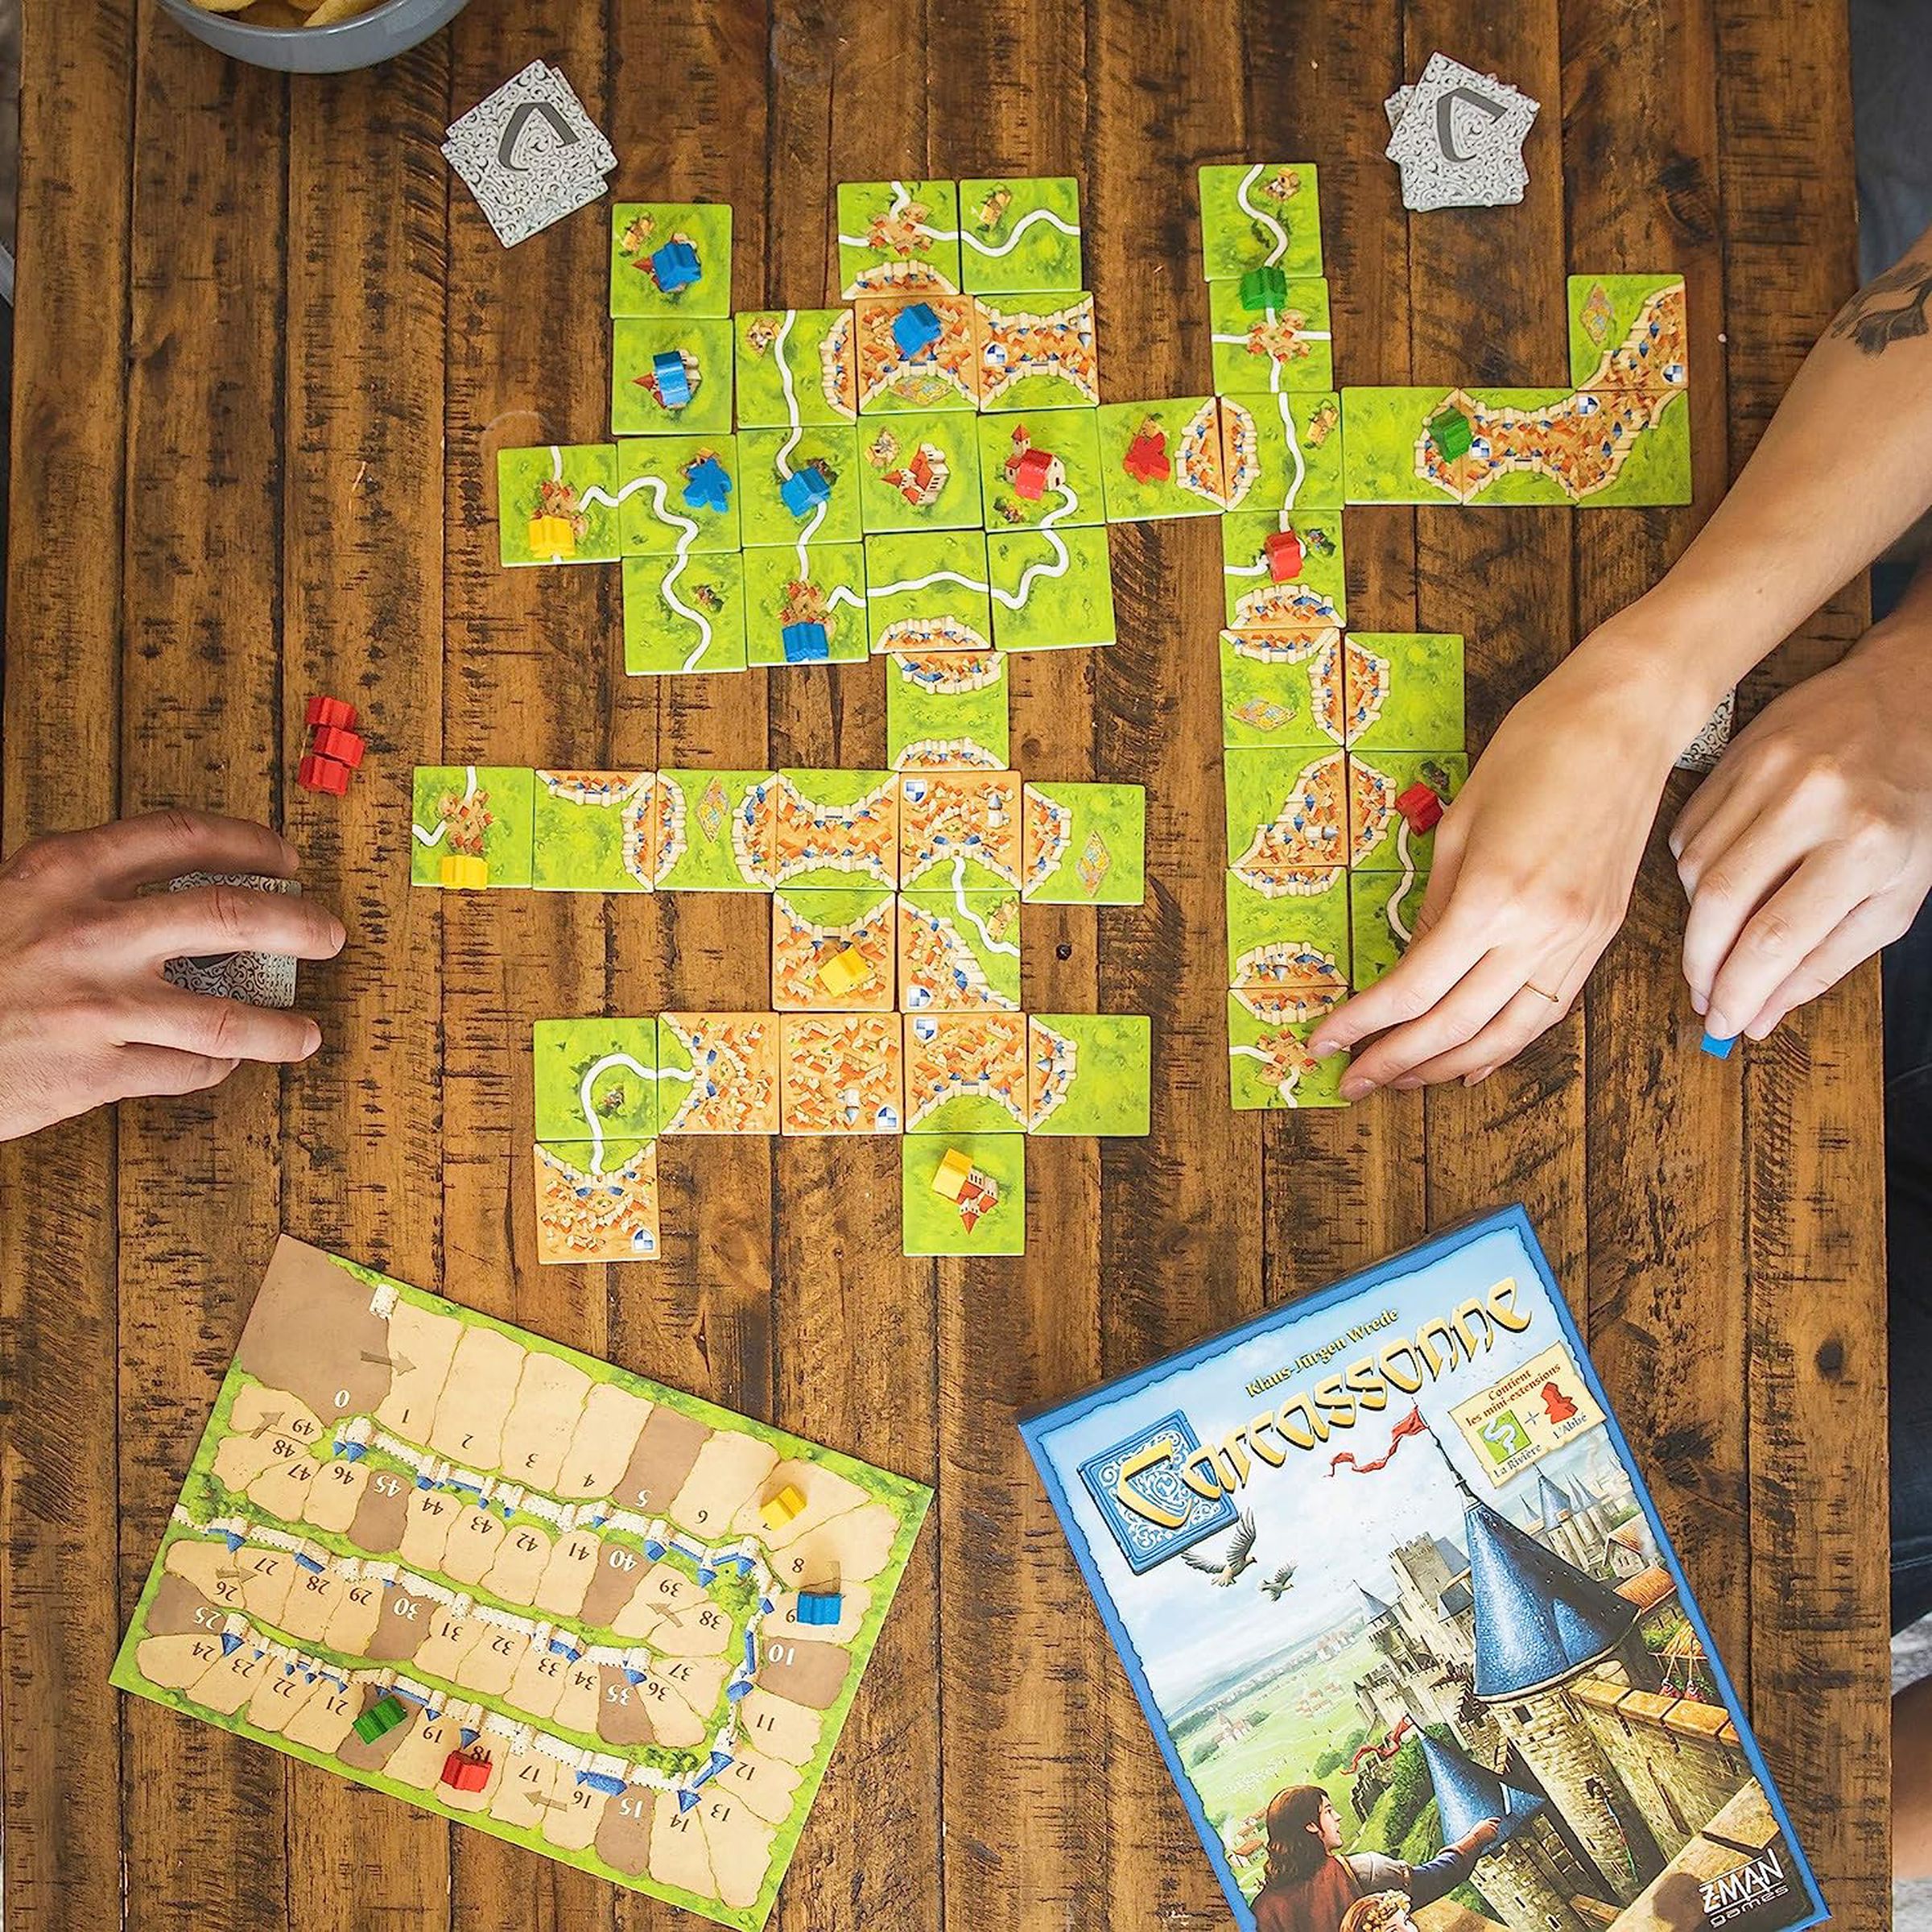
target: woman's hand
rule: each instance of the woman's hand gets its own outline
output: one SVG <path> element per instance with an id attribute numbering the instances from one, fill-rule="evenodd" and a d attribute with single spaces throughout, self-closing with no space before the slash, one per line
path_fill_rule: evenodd
<path id="1" fill-rule="evenodd" d="M 1776 699 L 1741 733 L 1678 818 L 1670 841 L 1690 906 L 1682 960 L 1694 1005 L 1712 1038 L 1763 1038 L 1793 1009 L 1814 998 L 1909 927 L 1932 885 L 1932 584 L 1927 584 L 1841 662 Z"/>
<path id="2" fill-rule="evenodd" d="M 1615 637 L 1600 632 L 1513 708 L 1438 827 L 1430 877 L 1414 943 L 1389 975 L 1327 1017 L 1309 1040 L 1318 1057 L 1377 1035 L 1350 1066 L 1340 1089 L 1350 1100 L 1382 1086 L 1410 1088 L 1459 1077 L 1472 1084 L 1565 1016 L 1626 910 L 1632 886 L 1672 763 L 1702 719 L 1686 724 L 1685 700 L 1659 678 L 1647 649 L 1627 653 L 1622 642 L 1641 621 L 1633 606 Z"/>
<path id="3" fill-rule="evenodd" d="M 285 1062 L 304 1059 L 320 1042 L 316 1023 L 301 1015 L 188 993 L 166 983 L 161 969 L 170 958 L 246 952 L 324 960 L 341 950 L 344 929 L 332 914 L 308 898 L 221 886 L 144 894 L 138 889 L 197 872 L 294 877 L 297 856 L 286 840 L 262 826 L 191 812 L 167 811 L 29 842 L 0 867 L 0 1139 L 15 1137 L 109 1101 L 140 1094 L 187 1093 L 218 1084 L 243 1059 Z"/>

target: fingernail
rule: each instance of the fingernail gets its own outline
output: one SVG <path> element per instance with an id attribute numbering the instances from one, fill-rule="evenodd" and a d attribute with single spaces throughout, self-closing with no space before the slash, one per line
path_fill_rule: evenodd
<path id="1" fill-rule="evenodd" d="M 1708 997 L 1693 989 L 1690 994 L 1690 1001 L 1694 1011 L 1700 1016 L 1703 1016 L 1707 1011 Z"/>
<path id="2" fill-rule="evenodd" d="M 1425 1084 L 1421 1077 L 1414 1074 L 1405 1074 L 1397 1077 L 1388 1084 L 1394 1090 L 1409 1091 L 1421 1087 Z"/>
<path id="3" fill-rule="evenodd" d="M 1466 1088 L 1475 1087 L 1488 1079 L 1493 1069 L 1490 1067 L 1485 1067 L 1467 1075 L 1462 1083 Z"/>
<path id="4" fill-rule="evenodd" d="M 318 1049 L 321 1041 L 320 1028 L 312 1021 L 305 1022 L 302 1059 L 310 1057 Z"/>
<path id="5" fill-rule="evenodd" d="M 329 928 L 332 951 L 339 952 L 345 943 L 346 935 L 345 929 L 341 920 L 332 918 Z"/>
<path id="6" fill-rule="evenodd" d="M 1720 1060 L 1728 1060 L 1735 1044 L 1735 1036 L 1719 1033 L 1707 1027 L 1703 1035 L 1700 1050 L 1707 1055 Z"/>
<path id="7" fill-rule="evenodd" d="M 1361 1098 L 1375 1090 L 1376 1084 L 1373 1079 L 1358 1075 L 1348 1075 L 1341 1081 L 1339 1090 L 1343 1098 L 1352 1100 Z"/>

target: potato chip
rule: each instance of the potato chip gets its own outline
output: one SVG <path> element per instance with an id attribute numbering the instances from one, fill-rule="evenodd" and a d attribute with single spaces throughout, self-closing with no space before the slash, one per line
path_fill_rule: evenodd
<path id="1" fill-rule="evenodd" d="M 308 25 L 318 27 L 353 18 L 373 10 L 382 0 L 320 0 L 308 16 Z"/>
<path id="2" fill-rule="evenodd" d="M 192 0 L 192 3 L 202 10 L 217 14 L 228 14 L 238 13 L 250 4 L 250 0 Z"/>

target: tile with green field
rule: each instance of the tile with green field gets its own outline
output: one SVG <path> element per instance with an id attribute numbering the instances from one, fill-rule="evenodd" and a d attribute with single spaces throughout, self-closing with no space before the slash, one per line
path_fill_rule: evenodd
<path id="1" fill-rule="evenodd" d="M 935 651 L 980 649 L 993 643 L 992 605 L 987 577 L 987 539 L 983 530 L 884 534 L 865 539 L 868 619 L 872 650 L 876 652 Z"/>
<path id="2" fill-rule="evenodd" d="M 626 556 L 621 566 L 625 671 L 631 675 L 740 671 L 746 666 L 744 555 L 735 551 L 680 556 Z"/>
<path id="3" fill-rule="evenodd" d="M 1003 657 L 992 651 L 889 654 L 886 673 L 887 761 L 894 770 L 977 769 L 999 772 L 1010 768 L 1007 663 Z"/>
<path id="4" fill-rule="evenodd" d="M 534 775 L 531 886 L 538 890 L 590 892 L 645 891 L 653 889 L 655 814 L 652 808 L 654 772 L 538 771 Z"/>
<path id="5" fill-rule="evenodd" d="M 787 626 L 821 624 L 826 633 L 826 654 L 816 662 L 862 662 L 868 654 L 865 553 L 860 543 L 814 542 L 805 551 L 802 575 L 799 547 L 749 548 L 743 553 L 747 662 L 754 666 L 770 666 L 798 661 L 787 657 L 783 634 Z"/>
<path id="6" fill-rule="evenodd" d="M 1352 985 L 1356 991 L 1364 990 L 1393 969 L 1410 944 L 1426 894 L 1430 868 L 1419 865 L 1411 878 L 1398 872 L 1357 872 L 1349 875 L 1352 939 Z"/>
<path id="7" fill-rule="evenodd" d="M 1279 299 L 1256 310 L 1246 306 L 1239 282 L 1216 281 L 1208 287 L 1214 386 L 1218 392 L 1233 394 L 1269 394 L 1292 390 L 1329 390 L 1334 384 L 1330 299 L 1326 279 L 1314 277 L 1286 282 Z"/>
<path id="8" fill-rule="evenodd" d="M 487 870 L 480 884 L 490 888 L 527 889 L 530 886 L 534 803 L 534 772 L 528 768 L 465 767 L 415 767 L 412 781 L 411 883 L 438 886 L 444 883 L 444 861 L 481 861 Z M 453 880 L 467 887 L 471 881 Z"/>
<path id="9" fill-rule="evenodd" d="M 1001 651 L 1111 646 L 1117 636 L 1107 531 L 1104 525 L 1027 531 L 995 530 L 986 539 L 995 642 Z"/>
<path id="10" fill-rule="evenodd" d="M 1288 279 L 1320 275 L 1323 271 L 1318 170 L 1309 163 L 1262 163 L 1203 166 L 1199 175 L 1204 272 L 1210 283 L 1238 279 L 1263 266 L 1278 268 Z"/>
<path id="11" fill-rule="evenodd" d="M 1319 392 L 1282 392 L 1266 397 L 1222 397 L 1220 402 L 1226 489 L 1229 509 L 1339 509 L 1345 501 L 1340 398 L 1330 390 Z"/>
<path id="12" fill-rule="evenodd" d="M 617 449 L 612 444 L 588 446 L 551 446 L 499 450 L 497 456 L 500 561 L 506 567 L 612 561 L 619 552 L 619 518 L 615 507 L 618 473 Z"/>
<path id="13" fill-rule="evenodd" d="M 982 521 L 989 530 L 1036 526 L 1051 515 L 1057 526 L 1101 523 L 1106 520 L 1097 410 L 1089 407 L 1027 412 L 1021 416 L 996 415 L 976 418 L 983 501 Z"/>
<path id="14" fill-rule="evenodd" d="M 1219 514 L 1223 506 L 1224 486 L 1219 407 L 1213 397 L 1192 397 L 1101 405 L 1097 414 L 1107 520 L 1121 522 Z"/>
<path id="15" fill-rule="evenodd" d="M 1254 747 L 1319 752 L 1343 742 L 1344 690 L 1341 634 L 1331 626 L 1300 631 L 1220 633 L 1223 743 L 1225 747 Z"/>
<path id="16" fill-rule="evenodd" d="M 1460 634 L 1350 633 L 1346 655 L 1349 746 L 1367 755 L 1384 749 L 1406 751 L 1460 751 L 1465 745 L 1464 642 Z"/>
<path id="17" fill-rule="evenodd" d="M 960 287 L 960 203 L 956 183 L 949 180 L 840 184 L 836 193 L 840 287 L 848 298 L 861 292 L 915 291 L 957 291 Z"/>
<path id="18" fill-rule="evenodd" d="M 841 423 L 784 429 L 750 429 L 738 433 L 743 540 L 747 548 L 796 545 L 809 528 L 811 544 L 856 543 L 861 537 L 859 432 L 853 424 Z M 795 507 L 784 493 L 789 486 L 799 506 Z M 822 515 L 816 494 L 823 488 Z"/>
<path id="19" fill-rule="evenodd" d="M 536 1139 L 551 1141 L 588 1142 L 599 1134 L 645 1141 L 656 1137 L 659 1118 L 656 1095 L 658 1022 L 651 1018 L 592 1018 L 538 1021 L 534 1026 L 532 1058 Z"/>
<path id="20" fill-rule="evenodd" d="M 1012 890 L 968 890 L 944 887 L 907 889 L 898 896 L 898 979 L 900 1005 L 905 1012 L 971 1012 L 990 1009 L 1018 1010 L 1021 1002 L 1020 897 Z"/>
<path id="21" fill-rule="evenodd" d="M 1596 398 L 1583 398 L 1566 388 L 1475 388 L 1459 392 L 1458 406 L 1468 415 L 1472 440 L 1463 460 L 1462 500 L 1468 505 L 1567 505 L 1576 500 L 1573 478 L 1580 464 L 1589 464 L 1588 446 L 1596 441 Z M 1640 398 L 1625 398 L 1635 407 L 1643 407 Z M 1616 413 L 1613 398 L 1605 415 Z"/>
<path id="22" fill-rule="evenodd" d="M 1146 897 L 1146 793 L 1139 785 L 1071 781 L 1026 784 L 1022 813 L 1022 893 L 1028 903 L 1141 905 Z"/>
<path id="23" fill-rule="evenodd" d="M 1345 754 L 1331 745 L 1327 749 L 1232 748 L 1224 752 L 1224 794 L 1229 862 L 1256 876 L 1273 877 L 1312 867 L 1340 866 L 1348 863 L 1348 837 Z"/>
<path id="24" fill-rule="evenodd" d="M 1437 804 L 1446 807 L 1460 791 L 1468 777 L 1468 760 L 1460 753 L 1381 751 L 1350 755 L 1348 779 L 1350 861 L 1356 870 L 1402 873 L 1412 868 L 1426 869 L 1432 863 Z"/>
<path id="25" fill-rule="evenodd" d="M 728 316 L 731 311 L 733 216 L 729 204 L 617 203 L 612 204 L 610 312 L 613 317 Z"/>
<path id="26" fill-rule="evenodd" d="M 1349 874 L 1340 866 L 1282 873 L 1261 886 L 1231 870 L 1227 876 L 1228 985 L 1234 989 L 1299 988 L 1345 990 L 1350 983 L 1351 939 Z"/>
<path id="27" fill-rule="evenodd" d="M 613 322 L 612 425 L 614 435 L 722 435 L 733 430 L 733 334 L 728 318 L 677 317 L 620 318 Z M 666 401 L 658 386 L 656 357 L 675 354 L 680 358 L 689 399 L 680 404 Z"/>
<path id="28" fill-rule="evenodd" d="M 1063 177 L 1010 177 L 1004 179 L 965 179 L 959 183 L 962 288 L 981 294 L 1078 290 L 1082 285 L 1079 187 L 1075 179 Z"/>
<path id="29" fill-rule="evenodd" d="M 1299 541 L 1302 555 L 1291 576 L 1278 582 L 1274 579 L 1266 547 L 1269 539 L 1282 534 L 1282 519 L 1277 512 L 1241 510 L 1227 514 L 1222 526 L 1225 622 L 1236 629 L 1304 629 L 1344 622 L 1346 611 L 1342 512 L 1334 510 L 1298 512 L 1290 518 L 1290 530 Z"/>
<path id="30" fill-rule="evenodd" d="M 657 777 L 663 795 L 658 813 L 659 845 L 655 867 L 660 890 L 767 891 L 770 890 L 775 824 L 775 772 L 671 769 L 661 770 Z"/>
<path id="31" fill-rule="evenodd" d="M 1091 294 L 1078 291 L 1032 295 L 1021 294 L 972 298 L 977 406 L 982 411 L 1003 413 L 1096 407 L 1100 398 L 1095 308 Z"/>
<path id="32" fill-rule="evenodd" d="M 1624 392 L 1604 395 L 1604 411 L 1616 419 L 1608 437 L 1612 449 L 1603 481 L 1596 486 L 1579 491 L 1575 500 L 1580 508 L 1686 505 L 1693 499 L 1688 397 L 1673 392 Z"/>
<path id="33" fill-rule="evenodd" d="M 1033 1014 L 1028 1020 L 1028 1133 L 1043 1136 L 1144 1137 L 1150 1129 L 1151 1022 L 1144 1014 Z"/>
<path id="34" fill-rule="evenodd" d="M 1025 1250 L 1025 1133 L 1017 1130 L 1005 1133 L 907 1135 L 901 1142 L 902 1169 L 902 1251 L 908 1256 L 1021 1255 Z M 967 1207 L 935 1187 L 950 1155 L 960 1154 L 976 1179 L 968 1181 Z"/>
<path id="35" fill-rule="evenodd" d="M 855 466 L 861 523 L 866 534 L 983 526 L 977 418 L 949 411 L 870 419 L 859 440 L 859 460 Z"/>
<path id="36" fill-rule="evenodd" d="M 740 428 L 789 427 L 795 423 L 820 424 L 854 421 L 857 414 L 849 309 L 838 308 L 744 312 L 733 318 L 736 344 L 737 419 Z"/>
<path id="37" fill-rule="evenodd" d="M 1346 1105 L 1339 1092 L 1348 1056 L 1339 1053 L 1317 1062 L 1307 1049 L 1307 1038 L 1324 1016 L 1346 996 L 1340 990 L 1236 989 L 1228 994 L 1231 1105 L 1236 1111 L 1331 1108 Z"/>
<path id="38" fill-rule="evenodd" d="M 1447 458 L 1427 440 L 1427 425 L 1441 414 L 1454 392 L 1446 387 L 1345 387 L 1340 393 L 1346 502 L 1419 504 L 1460 502 L 1467 457 Z"/>
<path id="39" fill-rule="evenodd" d="M 1686 336 L 1683 277 L 1675 273 L 1571 275 L 1566 280 L 1571 382 L 1579 387 L 1659 390 L 1683 387 L 1686 375 L 1683 358 Z"/>
<path id="40" fill-rule="evenodd" d="M 681 546 L 697 553 L 737 550 L 741 543 L 739 461 L 737 438 L 729 432 L 721 435 L 624 438 L 617 444 L 620 546 L 625 555 L 673 555 Z"/>

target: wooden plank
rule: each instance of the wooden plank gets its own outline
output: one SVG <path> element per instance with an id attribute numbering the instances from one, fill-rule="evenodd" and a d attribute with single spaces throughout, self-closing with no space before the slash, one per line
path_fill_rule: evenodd
<path id="1" fill-rule="evenodd" d="M 227 64 L 158 17 L 143 23 L 137 58 L 131 234 L 122 805 L 129 812 L 180 804 L 267 821 L 278 786 L 280 453 L 275 411 L 247 405 L 277 394 L 284 288 L 283 205 L 286 85 L 279 76 Z M 200 1437 L 280 1219 L 279 1072 L 245 1066 L 213 1093 L 124 1106 L 121 1117 L 120 1361 L 130 1402 L 121 1472 L 123 1620 L 131 1610 Z M 260 1926 L 283 1922 L 280 1860 L 284 1767 L 269 1754 L 215 1728 L 132 1699 L 122 1706 L 129 1884 L 175 1900 L 192 1918 L 217 1921 L 245 1909 Z M 180 1793 L 213 1793 L 192 1841 L 180 1830 Z"/>
<path id="2" fill-rule="evenodd" d="M 449 115 L 447 48 L 440 39 L 374 72 L 292 83 L 287 197 L 291 241 L 285 369 L 284 658 L 281 704 L 287 826 L 350 935 L 340 960 L 307 979 L 325 1046 L 287 1086 L 284 1224 L 292 1233 L 427 1286 L 440 1286 L 441 1197 L 434 1179 L 442 1137 L 438 898 L 407 888 L 411 766 L 436 755 L 444 621 L 440 575 L 445 167 L 436 150 Z M 287 1860 L 291 1920 L 309 1928 L 350 1926 L 375 1898 L 414 1925 L 443 1924 L 448 1915 L 449 1831 L 438 1820 L 306 1767 L 291 1769 Z M 299 791 L 291 783 L 308 698 L 317 694 L 354 703 L 369 751 L 348 795 L 339 801 Z"/>
<path id="3" fill-rule="evenodd" d="M 774 1418 L 787 1426 L 929 1482 L 935 1476 L 935 1265 L 899 1254 L 900 1142 L 787 1139 L 778 1147 L 774 1235 Z M 775 1922 L 790 1932 L 832 1932 L 894 1921 L 937 1927 L 941 1922 L 940 1688 L 936 1670 L 940 1527 L 935 1514 L 914 1552 L 791 1870 Z M 770 215 L 741 226 L 741 304 L 802 305 L 824 299 L 837 267 L 836 182 L 944 170 L 949 158 L 927 150 L 925 91 L 847 62 L 852 49 L 916 44 L 921 18 L 916 6 L 873 3 L 859 6 L 782 6 L 773 19 L 764 202 Z M 774 671 L 770 682 L 774 762 L 810 766 L 885 765 L 884 666 Z"/>
<path id="4" fill-rule="evenodd" d="M 1664 837 L 1692 786 L 1685 778 L 1673 782 L 1637 879 L 1626 925 L 1591 980 L 1587 1011 L 1588 1327 L 1593 1355 L 1728 1666 L 1744 1683 L 1751 1660 L 1751 1538 L 1746 1515 L 1746 1418 L 1736 1393 L 1744 1384 L 1742 1098 L 1739 1081 L 1700 1053 L 1679 970 L 1685 905 Z M 1573 528 L 1579 635 L 1585 635 L 1663 576 L 1728 483 L 1724 358 L 1718 337 L 1724 303 L 1717 208 L 1716 40 L 1708 7 L 1690 4 L 1671 15 L 1613 14 L 1565 0 L 1564 175 L 1572 268 L 1578 273 L 1681 270 L 1686 279 L 1692 345 L 1690 410 L 1695 502 L 1688 509 L 1577 514 Z"/>
<path id="5" fill-rule="evenodd" d="M 1397 171 L 1379 158 L 1388 134 L 1381 102 L 1402 82 L 1401 10 L 1397 0 L 1320 5 L 1292 15 L 1253 0 L 1248 7 L 1249 159 L 1315 159 L 1323 163 L 1324 246 L 1337 384 L 1397 384 L 1408 380 L 1410 296 L 1407 270 L 1408 226 Z M 1420 1093 L 1385 1092 L 1364 1105 L 1268 1120 L 1264 1129 L 1263 1230 L 1266 1299 L 1274 1302 L 1317 1288 L 1419 1239 L 1426 1229 L 1424 1101 Z M 1417 629 L 1415 513 L 1401 506 L 1355 506 L 1344 513 L 1348 609 L 1353 626 L 1368 631 Z"/>
<path id="6" fill-rule="evenodd" d="M 130 241 L 134 9 L 109 0 L 76 32 L 57 5 L 35 2 L 23 10 L 19 252 L 22 265 L 14 343 L 3 746 L 4 849 L 10 854 L 31 836 L 110 819 L 117 807 L 127 301 L 125 276 L 103 266 L 126 262 Z M 118 1140 L 114 1115 L 101 1113 L 0 1150 L 0 1331 L 6 1337 L 9 1397 L 0 1414 L 0 1748 L 6 1783 L 3 1881 L 8 1909 L 24 1924 L 114 1923 L 120 1912 L 123 1818 L 117 1696 L 106 1680 L 119 1635 L 114 1596 L 98 1588 L 118 1557 L 117 1368 Z"/>
<path id="7" fill-rule="evenodd" d="M 1869 965 L 1744 1055 L 1750 1511 L 1756 1544 L 1775 1554 L 1752 1570 L 1750 1706 L 1835 1918 L 1850 1925 L 1889 1923 L 1886 1546 L 1872 1530 L 1886 1515 L 1885 1252 L 1878 1182 L 1882 1133 L 1876 973 Z M 1805 353 L 1856 283 L 1847 36 L 1844 9 L 1836 4 L 1797 10 L 1719 0 L 1717 105 L 1722 147 L 1732 464 L 1742 464 Z M 1752 688 L 1765 694 L 1834 661 L 1869 616 L 1862 581 L 1807 623 Z"/>
<path id="8" fill-rule="evenodd" d="M 1259 1129 L 1226 1107 L 1217 679 L 1187 673 L 1220 595 L 1220 530 L 1209 519 L 1110 530 L 1120 642 L 1088 664 L 1027 666 L 1014 734 L 1024 763 L 1050 776 L 1088 757 L 1099 775 L 1141 781 L 1147 787 L 1149 903 L 1136 912 L 1049 918 L 1026 962 L 1046 993 L 1030 1003 L 1149 1012 L 1156 1041 L 1153 1137 L 1095 1147 L 1063 1143 L 1041 1150 L 1018 1320 L 993 1319 L 973 1301 L 942 1317 L 942 1391 L 976 1504 L 998 1496 L 1007 1527 L 974 1538 L 976 1594 L 946 1621 L 948 1731 L 999 1754 L 1015 1775 L 984 1785 L 971 1754 L 948 1746 L 948 1817 L 996 1856 L 949 1878 L 948 1903 L 974 1922 L 1143 1922 L 1215 1907 L 1212 1881 L 1134 1702 L 1106 1648 L 1036 1480 L 1012 1435 L 1012 1414 L 1228 1321 L 1260 1302 Z M 948 122 L 1026 128 L 1026 110 L 1004 89 L 1045 69 L 1029 109 L 1045 138 L 1034 157 L 1044 171 L 1082 174 L 1087 275 L 1096 297 L 1103 394 L 1111 399 L 1202 393 L 1211 387 L 1205 299 L 1195 248 L 1195 159 L 1205 139 L 1241 139 L 1245 88 L 1236 6 L 1229 2 L 1184 10 L 1091 7 L 1083 40 L 1049 11 L 1022 34 L 1018 14 L 988 36 L 996 61 L 947 97 Z M 1005 1683 L 984 1684 L 983 1657 L 1016 1653 L 1001 1630 L 1009 1617 L 1035 1637 Z M 988 1574 L 987 1542 L 1018 1559 Z"/>
<path id="9" fill-rule="evenodd" d="M 1560 271 L 1563 259 L 1557 27 L 1554 0 L 1505 10 L 1475 10 L 1444 0 L 1413 0 L 1406 9 L 1406 74 L 1417 75 L 1436 47 L 1452 47 L 1469 66 L 1502 75 L 1545 105 L 1524 150 L 1530 183 L 1521 206 L 1426 216 L 1410 223 L 1413 380 L 1511 385 L 1560 381 L 1568 363 Z M 1430 1224 L 1519 1199 L 1527 1204 L 1558 1278 L 1579 1306 L 1585 1278 L 1584 1123 L 1581 1018 L 1573 1016 L 1479 1088 L 1438 1088 L 1426 1096 Z M 1480 749 L 1513 704 L 1555 666 L 1567 646 L 1573 605 L 1568 516 L 1537 510 L 1433 508 L 1418 511 L 1418 610 L 1423 629 L 1465 634 L 1472 754 Z"/>
<path id="10" fill-rule="evenodd" d="M 511 250 L 502 248 L 464 188 L 451 184 L 445 392 L 443 762 L 595 768 L 606 760 L 619 637 L 618 572 L 612 566 L 506 570 L 499 564 L 495 466 L 498 448 L 609 440 L 609 199 L 601 200 Z M 613 902 L 600 895 L 505 890 L 446 903 L 442 962 L 445 1080 L 442 1134 L 445 1285 L 460 1301 L 601 1357 L 612 1352 L 605 1269 L 585 1270 L 576 1293 L 558 1292 L 569 1276 L 535 1261 L 530 1042 L 533 1021 L 607 1011 Z M 620 151 L 638 152 L 639 133 L 615 125 L 605 85 L 605 23 L 600 7 L 552 13 L 521 8 L 469 10 L 450 32 L 452 118 L 538 57 L 559 67 Z M 588 1875 L 551 1862 L 535 1869 L 522 1852 L 477 1835 L 460 1834 L 452 1858 L 452 1918 L 468 1927 L 611 1927 L 620 1895 Z"/>

